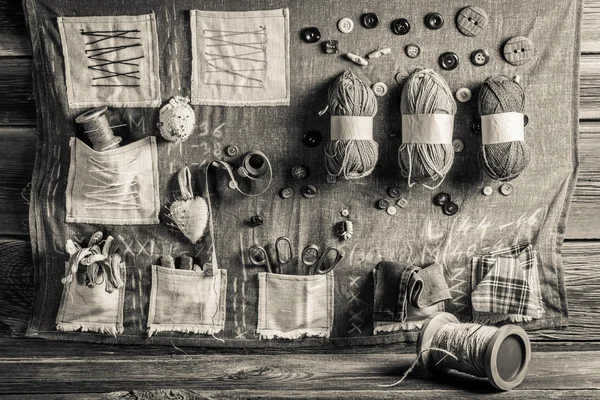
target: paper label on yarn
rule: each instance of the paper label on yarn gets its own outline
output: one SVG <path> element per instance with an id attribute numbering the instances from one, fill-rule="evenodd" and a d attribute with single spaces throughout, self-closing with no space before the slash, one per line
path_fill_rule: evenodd
<path id="1" fill-rule="evenodd" d="M 402 115 L 402 143 L 447 144 L 452 144 L 452 140 L 454 121 L 454 115 L 444 114 L 414 114 L 412 115 Z"/>
<path id="2" fill-rule="evenodd" d="M 484 145 L 516 141 L 524 141 L 524 116 L 522 113 L 512 112 L 504 113 L 486 115 L 481 117 L 482 143 Z"/>
<path id="3" fill-rule="evenodd" d="M 330 122 L 331 134 L 331 140 L 373 140 L 373 117 L 367 116 L 331 116 Z"/>

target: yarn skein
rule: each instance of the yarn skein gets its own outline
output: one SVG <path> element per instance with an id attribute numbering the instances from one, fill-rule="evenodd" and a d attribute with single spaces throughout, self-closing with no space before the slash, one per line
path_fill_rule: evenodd
<path id="1" fill-rule="evenodd" d="M 403 177 L 408 178 L 409 188 L 418 183 L 429 189 L 435 189 L 441 185 L 452 165 L 454 158 L 454 150 L 450 139 L 450 143 L 414 142 L 405 142 L 404 137 L 406 133 L 403 127 L 403 144 L 399 147 L 398 158 L 398 163 Z M 402 116 L 411 115 L 434 114 L 455 115 L 457 106 L 451 91 L 445 80 L 437 73 L 430 69 L 421 69 L 414 72 L 406 81 L 401 96 L 401 112 Z M 436 132 L 430 132 L 434 137 Z"/>
<path id="2" fill-rule="evenodd" d="M 378 145 L 372 138 L 372 120 L 371 122 L 371 132 L 355 132 L 354 138 L 337 140 L 332 129 L 332 139 L 325 148 L 325 159 L 327 172 L 334 176 L 340 176 L 346 179 L 357 179 L 370 175 L 374 169 L 378 160 Z M 331 116 L 364 117 L 375 117 L 378 107 L 376 97 L 372 89 L 349 70 L 340 75 L 329 87 L 328 96 L 328 108 Z"/>
<path id="3" fill-rule="evenodd" d="M 479 156 L 480 165 L 487 175 L 494 179 L 502 181 L 509 181 L 519 176 L 530 162 L 531 158 L 530 150 L 524 141 L 517 140 L 500 143 L 483 144 Z M 517 81 L 506 76 L 489 77 L 483 84 L 480 91 L 478 101 L 479 112 L 481 116 L 510 112 L 523 113 L 525 104 L 525 96 L 523 88 Z"/>

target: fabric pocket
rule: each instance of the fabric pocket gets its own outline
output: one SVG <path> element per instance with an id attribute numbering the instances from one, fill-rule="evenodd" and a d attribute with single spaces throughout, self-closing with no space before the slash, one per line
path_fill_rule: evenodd
<path id="1" fill-rule="evenodd" d="M 261 339 L 295 339 L 313 337 L 329 338 L 333 324 L 334 310 L 334 277 L 333 272 L 322 275 L 286 275 L 262 272 L 258 274 L 259 288 L 258 322 L 257 331 Z"/>
<path id="2" fill-rule="evenodd" d="M 148 337 L 160 332 L 178 332 L 213 335 L 220 332 L 224 328 L 226 309 L 227 270 L 217 268 L 214 275 L 209 271 L 184 270 L 174 269 L 152 265 L 152 283 L 148 321 Z"/>

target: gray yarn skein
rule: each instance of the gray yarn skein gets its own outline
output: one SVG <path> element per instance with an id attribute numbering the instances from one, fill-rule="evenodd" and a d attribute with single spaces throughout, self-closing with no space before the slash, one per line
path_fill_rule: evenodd
<path id="1" fill-rule="evenodd" d="M 403 143 L 399 148 L 398 161 L 403 177 L 408 178 L 408 183 L 411 188 L 417 182 L 430 189 L 440 186 L 451 167 L 454 159 L 454 150 L 452 144 Z M 443 114 L 456 115 L 456 103 L 448 85 L 440 75 L 431 69 L 422 69 L 416 71 L 407 79 L 401 95 L 401 111 L 402 115 L 425 114 Z M 436 182 L 435 187 L 428 184 Z"/>
<path id="2" fill-rule="evenodd" d="M 378 143 L 372 140 L 330 140 L 325 149 L 325 160 L 327 172 L 331 175 L 340 176 L 346 179 L 357 179 L 367 176 L 372 173 L 378 160 Z M 330 114 L 338 116 L 366 116 L 375 117 L 378 108 L 376 97 L 371 88 L 357 77 L 352 71 L 348 70 L 341 75 L 330 85 L 328 93 L 328 105 Z"/>
<path id="3" fill-rule="evenodd" d="M 525 142 L 517 141 L 482 145 L 479 155 L 480 165 L 487 175 L 494 179 L 502 181 L 509 181 L 519 176 L 531 161 L 530 149 Z M 506 76 L 489 77 L 483 84 L 479 94 L 478 102 L 480 116 L 508 112 L 514 112 L 523 113 L 525 104 L 525 94 L 520 84 L 513 79 Z"/>

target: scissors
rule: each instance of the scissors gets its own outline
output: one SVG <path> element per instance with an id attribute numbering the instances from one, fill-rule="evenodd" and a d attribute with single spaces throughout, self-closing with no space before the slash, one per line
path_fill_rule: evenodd
<path id="1" fill-rule="evenodd" d="M 310 275 L 320 274 L 318 275 L 326 274 L 333 270 L 340 261 L 343 256 L 337 248 L 329 247 L 321 254 L 318 245 L 312 244 L 303 249 L 301 256 L 301 261 L 307 268 L 307 274 Z M 333 254 L 333 259 L 328 258 Z"/>
<path id="2" fill-rule="evenodd" d="M 283 267 L 291 261 L 292 257 L 292 248 L 290 240 L 286 237 L 281 236 L 275 242 L 275 249 L 277 264 L 277 269 L 275 272 L 272 268 L 269 255 L 267 251 L 263 246 L 257 245 L 251 246 L 249 250 L 249 258 L 251 263 L 256 266 L 264 266 L 269 273 L 282 273 Z"/>

